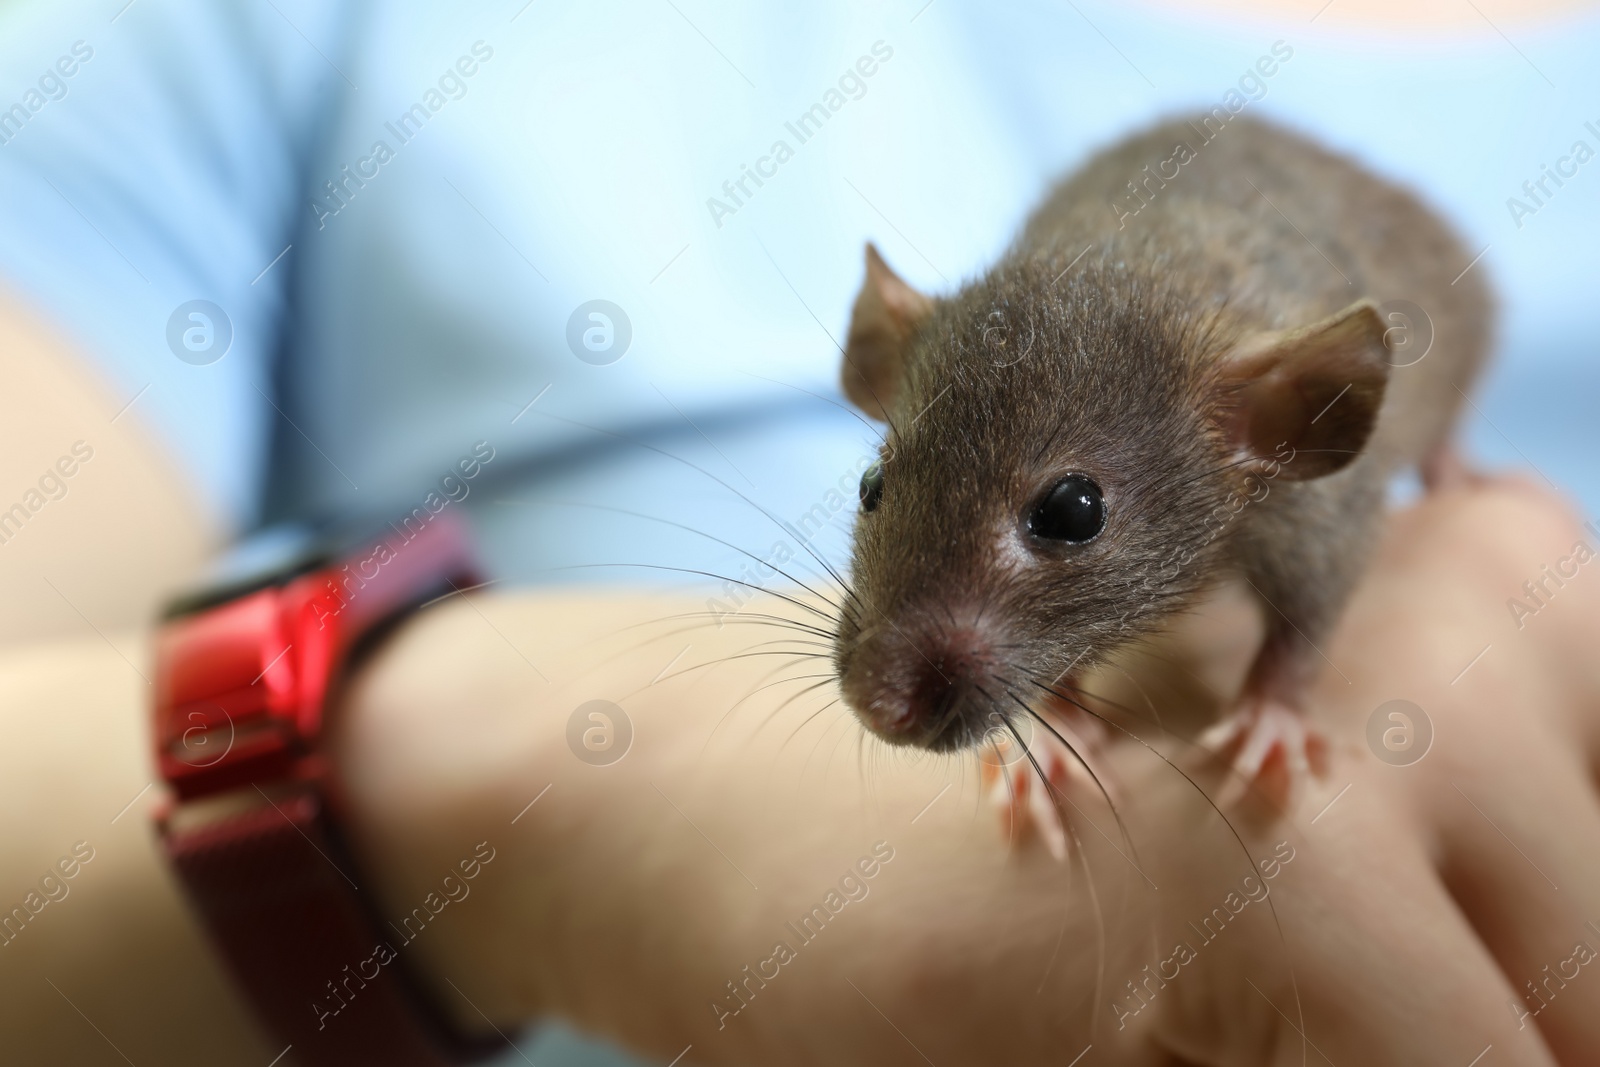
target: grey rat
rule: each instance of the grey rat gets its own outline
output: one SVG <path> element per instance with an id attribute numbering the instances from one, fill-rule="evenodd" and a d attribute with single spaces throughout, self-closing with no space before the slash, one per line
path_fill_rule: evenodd
<path id="1" fill-rule="evenodd" d="M 863 479 L 851 577 L 832 652 L 845 699 L 871 731 L 891 742 L 942 751 L 977 745 L 1060 682 L 1132 641 L 1152 635 L 1227 575 L 1245 578 L 1260 598 L 1267 636 L 1221 735 L 1242 773 L 1254 777 L 1276 756 L 1297 771 L 1314 764 L 1319 742 L 1301 718 L 1305 691 L 1375 536 L 1392 473 L 1410 464 L 1435 477 L 1456 415 L 1487 354 L 1493 307 L 1481 273 L 1446 224 L 1409 192 L 1285 129 L 1252 119 L 1205 116 L 1160 125 L 1094 156 L 1051 192 L 1002 259 L 949 297 L 930 299 L 908 287 L 868 245 L 866 281 L 854 305 L 841 378 L 852 402 L 889 424 L 880 460 Z M 1409 300 L 1431 320 L 1432 346 L 1417 360 L 1424 322 L 1404 321 L 1380 305 Z"/>

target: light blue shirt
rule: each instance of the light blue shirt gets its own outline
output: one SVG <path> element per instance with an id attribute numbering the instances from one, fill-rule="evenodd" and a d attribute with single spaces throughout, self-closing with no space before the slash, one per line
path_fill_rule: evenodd
<path id="1" fill-rule="evenodd" d="M 283 517 L 410 510 L 480 441 L 496 457 L 463 490 L 500 570 L 525 577 L 595 577 L 550 568 L 630 562 L 729 569 L 742 557 L 673 527 L 566 504 L 620 507 L 692 526 L 764 555 L 871 454 L 874 430 L 835 406 L 838 353 L 867 238 L 916 286 L 948 292 L 997 256 L 1049 182 L 1097 147 L 1163 113 L 1228 103 L 1305 128 L 1420 189 L 1454 221 L 1503 295 L 1502 355 L 1467 422 L 1469 436 L 1493 460 L 1526 461 L 1595 502 L 1594 423 L 1579 413 L 1600 375 L 1585 348 L 1600 329 L 1591 299 L 1600 163 L 1572 163 L 1574 141 L 1600 148 L 1600 75 L 1586 57 L 1600 22 L 1514 31 L 1517 47 L 1488 31 L 1446 47 L 1405 40 L 1374 45 L 1327 22 L 1201 25 L 1139 8 L 1031 4 L 821 5 L 801 14 L 664 3 L 455 5 L 143 0 L 130 4 L 13 4 L 0 37 L 0 271 L 81 343 L 235 530 Z M 610 330 L 631 335 L 615 363 L 582 347 Z M 833 530 L 821 539 L 837 561 L 851 510 L 826 508 Z M 574 312 L 593 299 L 623 309 L 600 320 Z M 1290 58 L 1259 74 L 1275 42 Z M 1556 187 L 1541 166 L 1576 172 Z"/>

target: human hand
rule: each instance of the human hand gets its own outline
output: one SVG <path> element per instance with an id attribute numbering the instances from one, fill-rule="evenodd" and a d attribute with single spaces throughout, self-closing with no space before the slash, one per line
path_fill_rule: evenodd
<path id="1" fill-rule="evenodd" d="M 1600 1049 L 1600 982 L 1572 960 L 1577 939 L 1599 948 L 1598 813 L 1592 776 L 1600 670 L 1583 652 L 1600 616 L 1600 589 L 1580 574 L 1518 631 L 1505 598 L 1571 550 L 1579 525 L 1558 501 L 1517 482 L 1437 495 L 1397 518 L 1328 655 L 1333 664 L 1312 699 L 1335 748 L 1326 783 L 1286 816 L 1246 811 L 1229 826 L 1180 772 L 1214 794 L 1222 774 L 1190 747 L 1133 715 L 1118 720 L 1150 745 L 1125 737 L 1106 753 L 1126 840 L 1102 800 L 1074 791 L 1075 863 L 1063 868 L 1038 847 L 1010 848 L 979 804 L 973 763 L 862 750 L 856 724 L 835 706 L 801 725 L 832 693 L 778 708 L 803 682 L 755 693 L 716 726 L 772 666 L 762 657 L 694 668 L 767 639 L 735 625 L 632 648 L 653 631 L 616 631 L 687 607 L 674 601 L 528 596 L 458 602 L 414 621 L 356 683 L 344 721 L 340 757 L 357 839 L 395 914 L 403 914 L 474 841 L 489 840 L 498 853 L 466 903 L 408 949 L 468 1024 L 555 1014 L 668 1060 L 691 1045 L 684 1062 L 1072 1062 L 1094 1063 L 1469 1062 L 1491 1045 L 1495 1063 L 1591 1063 Z M 615 699 L 633 723 L 632 750 L 609 767 L 583 763 L 566 744 L 566 720 L 580 702 Z M 1381 762 L 1364 738 L 1372 711 L 1397 696 L 1422 706 L 1435 729 L 1432 750 L 1410 767 Z M 1523 984 L 1572 967 L 1545 1009 L 1521 1018 L 1510 1007 Z M 809 941 L 790 927 L 831 889 L 855 896 Z M 841 883 L 880 840 L 894 858 Z M 1194 958 L 1170 963 L 1181 940 Z"/>

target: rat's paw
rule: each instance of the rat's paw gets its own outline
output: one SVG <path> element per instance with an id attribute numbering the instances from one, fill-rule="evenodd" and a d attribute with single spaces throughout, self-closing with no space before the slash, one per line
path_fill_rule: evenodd
<path id="1" fill-rule="evenodd" d="M 1104 745 L 1104 732 L 1092 718 L 1070 726 L 1050 714 L 1050 725 L 1061 737 L 1039 726 L 1026 741 L 1026 751 L 1006 730 L 997 733 L 980 753 L 980 780 L 991 798 L 1001 809 L 1002 829 L 1014 845 L 1020 845 L 1030 833 L 1037 834 L 1057 861 L 1064 861 L 1068 854 L 1068 833 L 1065 819 L 1066 793 L 1076 782 L 1098 791 L 1079 756 L 1087 759 Z M 1108 779 L 1101 779 L 1115 801 L 1115 793 Z M 1079 757 L 1066 747 L 1070 744 Z"/>
<path id="2" fill-rule="evenodd" d="M 1199 744 L 1216 752 L 1222 759 L 1231 759 L 1236 778 L 1222 790 L 1218 805 L 1234 805 L 1242 798 L 1250 789 L 1280 809 L 1286 809 L 1296 791 L 1311 774 L 1323 775 L 1327 765 L 1327 743 L 1300 712 L 1283 701 L 1264 697 L 1247 697 L 1240 708 L 1204 733 Z"/>
<path id="3" fill-rule="evenodd" d="M 994 752 L 985 753 L 980 764 L 990 798 L 1001 808 L 1001 829 L 1015 848 L 1031 834 L 1036 834 L 1044 843 L 1053 857 L 1059 861 L 1067 857 L 1067 833 L 1058 793 L 1065 785 L 1068 772 L 1060 759 L 1044 752 L 1035 752 L 1035 756 L 1050 784 L 1048 788 L 1040 781 L 1038 773 L 1013 742 L 1001 745 L 1000 759 L 1015 761 L 998 764 Z"/>

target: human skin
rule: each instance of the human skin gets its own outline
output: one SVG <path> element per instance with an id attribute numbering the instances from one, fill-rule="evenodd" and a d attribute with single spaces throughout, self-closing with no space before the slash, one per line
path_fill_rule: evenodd
<path id="1" fill-rule="evenodd" d="M 1009 846 L 975 793 L 971 761 L 857 754 L 859 727 L 828 712 L 796 732 L 815 700 L 762 725 L 777 700 L 751 699 L 710 735 L 722 714 L 771 664 L 723 663 L 718 680 L 649 682 L 686 642 L 695 646 L 673 672 L 769 638 L 702 630 L 647 645 L 601 672 L 580 662 L 590 633 L 686 608 L 669 602 L 514 595 L 450 607 L 413 624 L 356 683 L 341 739 L 345 751 L 384 754 L 346 779 L 366 844 L 400 910 L 464 849 L 463 825 L 507 845 L 478 910 L 462 909 L 460 938 L 419 944 L 434 973 L 452 975 L 464 1021 L 480 1010 L 503 1024 L 551 1012 L 668 1060 L 690 1043 L 702 1063 L 1022 1063 L 1095 1044 L 1096 1062 L 1300 1063 L 1296 985 L 1309 1041 L 1334 1063 L 1468 1062 L 1488 1044 L 1507 1063 L 1591 1062 L 1600 1048 L 1600 982 L 1583 970 L 1525 1030 L 1508 1004 L 1524 981 L 1567 958 L 1600 910 L 1599 824 L 1593 778 L 1600 673 L 1583 650 L 1600 619 L 1600 583 L 1572 582 L 1519 633 L 1504 600 L 1544 563 L 1567 554 L 1583 531 L 1559 499 L 1512 478 L 1442 494 L 1394 519 L 1375 566 L 1327 654 L 1351 681 L 1327 671 L 1312 702 L 1335 744 L 1330 774 L 1285 818 L 1244 805 L 1229 816 L 1258 860 L 1287 840 L 1296 857 L 1269 883 L 1278 918 L 1255 903 L 1126 1026 L 1095 986 L 1102 935 L 1108 988 L 1138 977 L 1208 912 L 1251 868 L 1223 822 L 1170 765 L 1124 736 L 1104 755 L 1143 876 L 1090 789 L 1074 789 L 1083 864 L 1098 887 L 1099 915 L 1078 872 L 1058 866 L 1035 840 Z M 896 850 L 869 890 L 722 1027 L 711 1003 L 770 949 L 845 870 L 880 839 Z M 570 709 L 599 695 L 624 705 L 636 730 L 628 756 L 604 769 L 575 760 L 563 738 Z M 1363 737 L 1369 712 L 1398 695 L 1423 706 L 1437 731 L 1431 751 L 1415 766 L 1391 767 L 1374 758 Z M 1223 783 L 1213 764 L 1153 729 L 1140 731 L 1213 793 Z M 453 785 L 418 793 L 442 765 L 455 768 Z M 1458 683 L 1450 682 L 1486 643 L 1492 648 Z M 514 828 L 508 821 L 547 786 L 549 790 Z M 532 674 L 523 654 L 553 675 L 548 687 Z M 469 725 L 437 707 L 474 708 Z"/>
<path id="2" fill-rule="evenodd" d="M 194 571 L 219 542 L 215 523 L 201 511 L 193 492 L 140 420 L 135 386 L 124 393 L 95 377 L 61 339 L 0 289 L 0 512 L 22 501 L 47 473 L 54 473 L 61 488 L 18 529 L 14 519 L 0 528 L 0 601 L 12 609 L 0 613 L 0 642 L 91 632 L 86 619 L 103 628 L 139 626 L 152 614 L 165 590 Z M 71 451 L 76 442 L 83 442 L 77 457 Z M 93 455 L 80 462 L 84 449 Z"/>
<path id="3" fill-rule="evenodd" d="M 1327 654 L 1333 664 L 1313 693 L 1312 710 L 1334 741 L 1330 773 L 1284 817 L 1243 805 L 1228 812 L 1244 846 L 1174 768 L 1117 731 L 1097 766 L 1112 778 L 1135 856 L 1093 790 L 1073 785 L 1076 866 L 1058 865 L 1034 839 L 1007 843 L 977 791 L 972 760 L 915 757 L 868 745 L 836 707 L 803 725 L 823 691 L 779 709 L 791 686 L 749 694 L 776 663 L 759 657 L 700 667 L 783 634 L 738 624 L 669 636 L 699 604 L 678 598 L 524 591 L 453 598 L 408 621 L 357 673 L 336 709 L 335 770 L 363 876 L 398 920 L 482 840 L 497 849 L 466 900 L 450 908 L 405 952 L 442 1001 L 469 1028 L 557 1015 L 667 1061 L 692 1043 L 686 1063 L 1065 1063 L 1092 1042 L 1086 1063 L 1467 1063 L 1490 1043 L 1495 1063 L 1593 1063 L 1600 1052 L 1600 980 L 1586 966 L 1524 1030 L 1508 1006 L 1516 988 L 1566 959 L 1600 909 L 1600 812 L 1595 795 L 1600 587 L 1585 569 L 1519 631 L 1504 602 L 1581 536 L 1576 518 L 1554 495 L 1507 479 L 1442 494 L 1399 516 Z M 158 534 L 200 546 L 205 527 L 158 451 L 128 430 L 129 480 L 74 486 L 73 508 L 40 514 L 85 544 L 116 589 L 79 630 L 0 651 L 0 902 L 13 903 L 77 840 L 95 848 L 70 890 L 0 951 L 0 1030 L 18 1063 L 266 1063 L 281 1050 L 255 1030 L 161 864 L 149 829 L 148 634 L 117 613 L 176 580 L 193 560 L 147 570 L 131 548 L 77 526 L 135 508 L 128 486 L 175 486 Z M 1253 902 L 1120 1029 L 1113 996 L 1227 895 L 1282 840 L 1296 851 L 1270 884 L 1274 913 Z M 895 850 L 867 887 L 738 1014 L 720 1020 L 710 1005 L 879 840 Z M 1371 709 L 1397 695 L 1423 706 L 1437 731 L 1431 752 L 1409 768 L 1379 763 L 1362 737 Z M 579 762 L 565 740 L 572 709 L 594 697 L 617 701 L 633 721 L 633 748 L 607 768 Z M 1118 717 L 1213 793 L 1225 783 L 1201 755 L 1134 716 Z M 53 383 L 56 406 L 80 421 L 115 413 L 102 393 L 68 372 Z M 71 355 L 13 311 L 10 325 L 34 339 L 18 356 L 70 367 Z M 1238 631 L 1211 626 L 1211 641 L 1238 643 Z"/>

